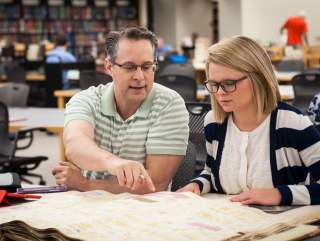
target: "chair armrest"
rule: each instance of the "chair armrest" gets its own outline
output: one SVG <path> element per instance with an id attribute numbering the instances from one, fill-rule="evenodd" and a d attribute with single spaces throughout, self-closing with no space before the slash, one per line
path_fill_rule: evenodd
<path id="1" fill-rule="evenodd" d="M 21 150 L 29 148 L 33 142 L 33 132 L 36 131 L 43 131 L 41 132 L 47 131 L 47 129 L 43 127 L 34 127 L 30 128 L 25 128 L 19 129 L 16 135 L 16 139 L 15 142 L 16 146 L 16 150 Z M 28 142 L 25 144 L 21 146 L 18 146 L 18 141 L 23 140 L 25 139 L 28 139 Z"/>

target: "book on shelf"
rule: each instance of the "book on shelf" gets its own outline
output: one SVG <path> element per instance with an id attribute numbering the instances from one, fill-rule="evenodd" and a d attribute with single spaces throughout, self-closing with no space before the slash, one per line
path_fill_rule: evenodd
<path id="1" fill-rule="evenodd" d="M 152 240 L 156 241 L 173 240 L 232 240 L 236 241 L 245 240 L 299 240 L 304 237 L 319 234 L 319 227 L 305 224 L 320 219 L 320 206 L 306 206 L 297 208 L 277 214 L 270 214 L 256 208 L 245 206 L 229 201 L 228 196 L 209 194 L 204 198 L 191 193 L 160 192 L 144 195 L 120 194 L 116 195 L 97 190 L 86 192 L 71 191 L 63 193 L 43 194 L 41 199 L 23 204 L 2 208 L 0 218 L 0 233 L 14 237 L 25 237 L 29 240 L 38 240 L 35 238 L 44 237 L 58 236 L 63 240 L 107 240 L 135 240 Z"/>

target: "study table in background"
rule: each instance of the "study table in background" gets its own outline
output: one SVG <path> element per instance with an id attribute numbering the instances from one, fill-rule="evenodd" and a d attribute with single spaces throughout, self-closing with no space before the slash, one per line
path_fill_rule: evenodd
<path id="1" fill-rule="evenodd" d="M 57 99 L 57 107 L 60 108 L 65 108 L 66 100 L 67 98 L 71 98 L 74 95 L 80 91 L 80 89 L 71 89 L 67 90 L 58 90 L 54 91 L 54 95 Z M 291 85 L 280 85 L 279 87 L 281 98 L 284 101 L 289 101 L 294 99 L 294 95 L 293 86 Z M 207 90 L 205 88 L 201 89 L 197 89 L 197 100 L 201 101 L 205 99 L 209 94 Z"/>
<path id="2" fill-rule="evenodd" d="M 279 84 L 291 84 L 292 77 L 300 73 L 301 72 L 291 71 L 275 71 L 275 74 Z M 193 63 L 193 67 L 195 68 L 196 72 L 196 80 L 198 84 L 199 84 L 203 83 L 205 75 L 204 73 L 205 71 L 205 63 Z"/>
<path id="3" fill-rule="evenodd" d="M 39 82 L 37 81 L 42 82 L 46 80 L 46 79 L 45 75 L 43 73 L 36 71 L 28 71 L 26 74 L 26 81 L 32 81 Z M 0 82 L 10 81 L 9 79 L 8 81 L 6 74 L 5 76 L 4 74 L 0 76 Z"/>
<path id="4" fill-rule="evenodd" d="M 60 143 L 60 154 L 61 160 L 65 160 L 65 155 L 64 151 L 63 138 L 64 114 L 64 109 L 50 108 L 41 108 L 31 107 L 25 108 L 9 107 L 9 128 L 12 133 L 22 128 L 39 127 L 44 127 L 49 131 L 53 133 L 57 133 L 59 135 Z"/>

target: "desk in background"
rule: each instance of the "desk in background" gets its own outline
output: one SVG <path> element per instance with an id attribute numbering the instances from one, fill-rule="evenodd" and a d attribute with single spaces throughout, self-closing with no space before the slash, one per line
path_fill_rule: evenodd
<path id="1" fill-rule="evenodd" d="M 281 100 L 286 101 L 290 101 L 294 99 L 294 93 L 293 86 L 291 85 L 279 85 L 279 89 L 281 97 Z M 204 88 L 200 89 L 198 89 L 197 94 L 197 99 L 202 100 L 203 100 L 207 97 L 205 96 L 209 96 L 209 92 Z"/>
<path id="2" fill-rule="evenodd" d="M 72 89 L 68 90 L 58 90 L 54 91 L 54 95 L 57 99 L 57 107 L 60 108 L 65 108 L 66 100 L 66 98 L 70 98 L 74 95 L 80 91 L 80 89 Z M 279 85 L 280 94 L 283 101 L 287 101 L 292 100 L 294 99 L 294 95 L 293 86 L 291 85 Z M 197 100 L 202 101 L 209 95 L 208 91 L 204 88 L 197 90 Z"/>
<path id="3" fill-rule="evenodd" d="M 205 72 L 205 63 L 202 63 L 197 62 L 193 63 L 193 65 L 194 68 L 196 73 L 196 78 L 195 76 L 197 84 L 203 84 L 204 82 L 206 77 Z"/>
<path id="4" fill-rule="evenodd" d="M 277 79 L 279 83 L 284 84 L 291 84 L 292 82 L 292 78 L 296 75 L 300 73 L 301 72 L 293 71 L 276 71 L 275 74 Z"/>
<path id="5" fill-rule="evenodd" d="M 43 73 L 36 71 L 30 71 L 26 73 L 26 81 L 35 81 L 39 82 L 38 81 L 42 82 L 46 80 L 45 75 Z M 4 74 L 0 76 L 0 82 L 3 82 L 8 81 L 7 76 Z"/>
<path id="6" fill-rule="evenodd" d="M 80 89 L 71 89 L 67 90 L 58 90 L 54 91 L 54 95 L 57 99 L 57 107 L 60 108 L 65 108 L 66 100 L 67 98 L 71 98 L 74 95 L 80 91 Z M 207 91 L 202 89 L 198 89 L 197 92 L 197 97 L 196 97 L 198 101 L 202 101 L 209 95 Z"/>
<path id="7" fill-rule="evenodd" d="M 291 71 L 290 72 L 284 71 L 275 71 L 275 74 L 277 79 L 279 83 L 284 84 L 291 84 L 291 81 L 293 77 L 294 76 L 300 73 L 301 72 Z M 196 80 L 198 84 L 203 84 L 205 75 L 204 73 L 205 71 L 205 63 L 193 63 L 193 67 L 195 68 L 196 74 Z"/>
<path id="8" fill-rule="evenodd" d="M 60 109 L 65 107 L 66 98 L 70 98 L 80 91 L 80 89 L 71 89 L 67 90 L 58 90 L 54 91 L 54 95 L 57 99 L 57 107 Z"/>
<path id="9" fill-rule="evenodd" d="M 49 131 L 58 134 L 60 139 L 60 154 L 61 160 L 65 160 L 65 157 L 63 141 L 64 112 L 64 109 L 50 108 L 25 108 L 9 107 L 9 128 L 12 133 L 22 128 L 27 127 L 27 128 L 34 127 L 44 127 Z"/>
<path id="10" fill-rule="evenodd" d="M 26 77 L 26 81 L 45 81 L 46 79 L 45 75 L 43 73 L 35 71 L 29 71 L 31 72 L 27 72 Z"/>

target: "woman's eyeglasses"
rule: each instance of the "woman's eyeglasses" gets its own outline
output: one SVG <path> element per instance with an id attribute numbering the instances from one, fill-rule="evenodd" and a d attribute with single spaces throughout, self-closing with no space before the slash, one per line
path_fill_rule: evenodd
<path id="1" fill-rule="evenodd" d="M 233 92 L 236 90 L 236 86 L 238 82 L 243 80 L 247 78 L 247 76 L 244 76 L 239 79 L 233 80 L 226 80 L 219 82 L 214 81 L 210 80 L 208 80 L 204 82 L 207 89 L 210 93 L 217 93 L 219 89 L 220 86 L 224 92 L 229 93 Z"/>

